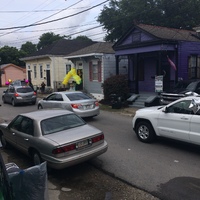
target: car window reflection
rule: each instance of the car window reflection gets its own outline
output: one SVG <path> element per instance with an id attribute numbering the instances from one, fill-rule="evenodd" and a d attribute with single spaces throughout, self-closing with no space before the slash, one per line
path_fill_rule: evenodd
<path id="1" fill-rule="evenodd" d="M 181 101 L 172 105 L 168 107 L 168 112 L 170 113 L 185 114 L 194 114 L 192 108 L 189 108 L 191 101 L 189 100 L 183 100 L 185 101 Z"/>

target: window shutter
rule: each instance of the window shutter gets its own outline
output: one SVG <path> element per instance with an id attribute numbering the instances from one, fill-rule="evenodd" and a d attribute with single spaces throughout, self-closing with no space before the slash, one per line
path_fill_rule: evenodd
<path id="1" fill-rule="evenodd" d="M 101 70 L 102 72 L 101 67 L 101 61 L 98 61 L 98 80 L 100 83 L 102 79 L 101 78 Z"/>
<path id="2" fill-rule="evenodd" d="M 92 61 L 90 61 L 89 64 L 89 80 L 92 81 L 93 80 L 92 73 L 93 72 L 92 67 Z"/>

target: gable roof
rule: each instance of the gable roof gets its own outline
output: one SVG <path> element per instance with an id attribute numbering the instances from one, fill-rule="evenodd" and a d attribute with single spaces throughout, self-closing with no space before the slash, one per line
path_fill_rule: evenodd
<path id="1" fill-rule="evenodd" d="M 25 66 L 21 66 L 23 67 L 19 66 L 15 65 L 15 64 L 10 63 L 8 64 L 4 64 L 0 65 L 0 69 L 4 69 L 3 70 L 9 67 L 11 67 L 11 66 L 23 71 L 27 71 L 26 70 Z"/>
<path id="2" fill-rule="evenodd" d="M 84 48 L 67 55 L 66 58 L 71 58 L 79 56 L 80 57 L 84 57 L 93 55 L 102 54 L 114 54 L 115 52 L 112 47 L 113 45 L 113 43 L 105 42 L 98 42 L 96 43 Z"/>
<path id="3" fill-rule="evenodd" d="M 196 32 L 195 31 L 180 29 L 171 28 L 158 26 L 153 25 L 141 24 L 137 24 L 139 25 L 135 25 L 124 34 L 113 46 L 113 48 L 121 44 L 122 41 L 132 33 L 136 29 L 141 31 L 147 34 L 152 36 L 157 41 L 165 40 L 173 42 L 178 41 L 187 41 L 200 42 L 200 40 L 198 37 Z"/>
<path id="4" fill-rule="evenodd" d="M 55 56 L 65 56 L 71 53 L 72 52 L 76 51 L 83 48 L 93 44 L 97 42 L 91 41 L 73 40 L 59 39 L 61 40 L 56 41 L 50 45 L 45 47 L 40 50 L 39 50 L 27 57 L 19 59 L 22 60 L 29 60 L 40 57 Z"/>
<path id="5" fill-rule="evenodd" d="M 197 35 L 195 31 L 180 29 L 171 28 L 158 26 L 142 24 L 138 24 L 140 25 L 135 26 L 145 31 L 158 38 L 163 39 L 172 40 L 189 41 L 200 41 L 197 37 Z"/>

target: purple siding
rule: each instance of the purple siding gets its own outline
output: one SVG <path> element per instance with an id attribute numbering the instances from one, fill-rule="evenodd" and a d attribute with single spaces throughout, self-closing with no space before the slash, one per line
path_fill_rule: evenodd
<path id="1" fill-rule="evenodd" d="M 178 52 L 178 58 L 179 56 L 178 63 L 178 77 L 183 78 L 185 80 L 189 79 L 188 78 L 188 57 L 192 55 L 193 54 L 200 55 L 200 43 L 194 42 L 181 42 L 179 43 Z"/>

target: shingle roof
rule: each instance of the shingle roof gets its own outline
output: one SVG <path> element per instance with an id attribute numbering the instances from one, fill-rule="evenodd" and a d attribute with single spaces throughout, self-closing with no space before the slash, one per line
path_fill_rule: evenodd
<path id="1" fill-rule="evenodd" d="M 88 46 L 93 44 L 97 42 L 91 41 L 87 41 L 75 40 L 71 40 L 61 39 L 57 41 L 56 41 L 52 44 L 48 46 L 47 46 L 42 49 L 38 51 L 37 51 L 29 56 L 21 59 L 21 60 L 25 60 L 29 59 L 33 57 L 54 55 L 61 56 L 65 56 L 73 52 Z"/>
<path id="2" fill-rule="evenodd" d="M 67 57 L 74 56 L 78 55 L 91 54 L 105 53 L 114 54 L 115 52 L 112 47 L 113 45 L 113 43 L 105 42 L 99 42 L 97 43 L 96 43 L 84 48 L 67 55 Z"/>
<path id="3" fill-rule="evenodd" d="M 171 40 L 189 41 L 196 41 L 200 42 L 200 39 L 197 38 L 197 35 L 195 31 L 194 31 L 179 29 L 164 27 L 151 25 L 141 24 L 135 26 L 137 27 L 157 37 L 157 38 Z M 196 34 L 196 38 L 195 36 Z"/>

